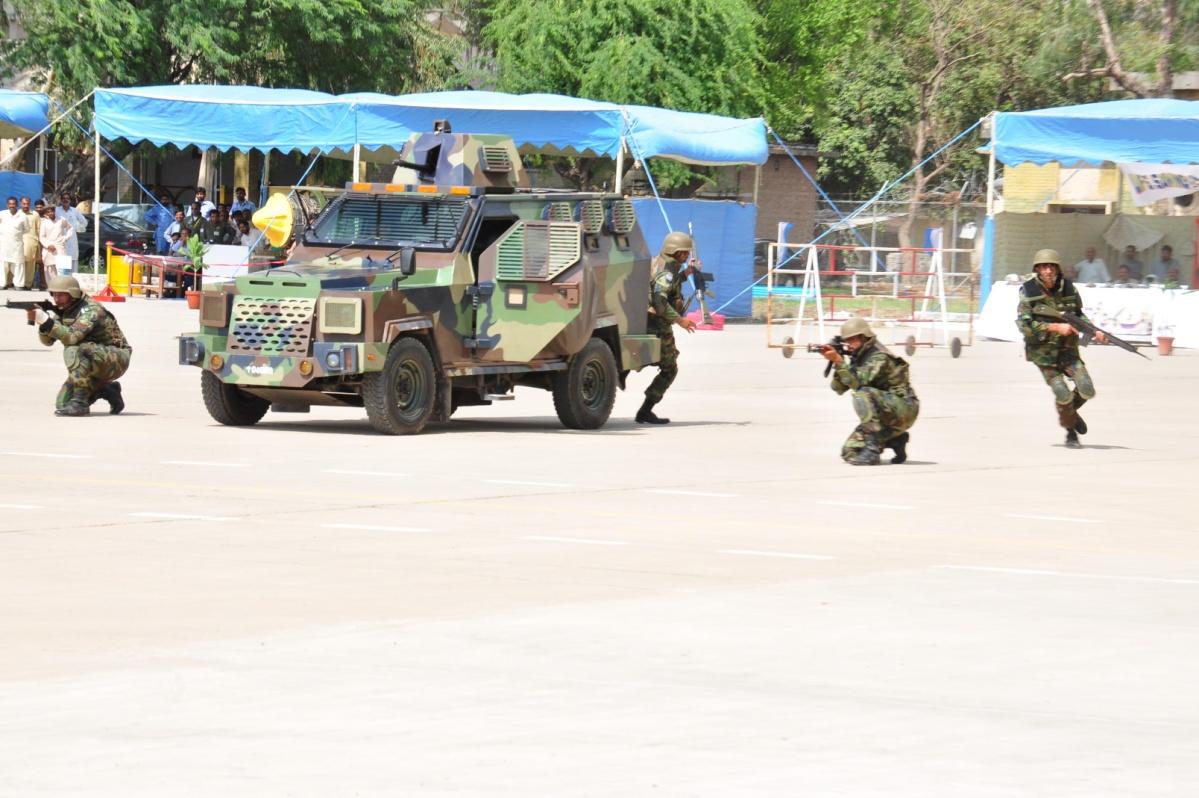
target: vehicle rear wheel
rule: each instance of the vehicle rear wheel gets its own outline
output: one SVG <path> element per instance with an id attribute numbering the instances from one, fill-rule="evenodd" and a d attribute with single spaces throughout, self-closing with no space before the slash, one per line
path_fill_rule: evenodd
<path id="1" fill-rule="evenodd" d="M 209 371 L 201 371 L 201 387 L 204 404 L 212 418 L 223 425 L 236 426 L 249 426 L 257 423 L 265 414 L 271 405 L 268 401 L 247 393 L 233 385 L 226 384 Z"/>
<path id="2" fill-rule="evenodd" d="M 376 431 L 391 435 L 417 434 L 422 431 L 432 414 L 437 393 L 434 366 L 428 349 L 418 340 L 411 338 L 401 338 L 395 342 L 389 350 L 383 371 L 366 374 L 363 381 L 363 398 L 369 420 Z"/>
<path id="3" fill-rule="evenodd" d="M 610 347 L 600 339 L 592 338 L 571 360 L 566 370 L 555 374 L 552 391 L 555 409 L 562 424 L 569 429 L 596 429 L 602 426 L 610 416 L 615 400 L 618 378 L 615 358 Z"/>

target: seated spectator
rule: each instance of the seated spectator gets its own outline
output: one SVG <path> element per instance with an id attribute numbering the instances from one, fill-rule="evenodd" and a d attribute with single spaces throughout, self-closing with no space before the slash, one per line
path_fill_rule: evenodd
<path id="1" fill-rule="evenodd" d="M 246 197 L 246 190 L 240 186 L 235 189 L 235 199 L 231 207 L 231 211 L 243 213 L 243 218 L 247 214 L 252 214 L 256 209 L 256 205 Z"/>
<path id="2" fill-rule="evenodd" d="M 1106 283 L 1111 281 L 1111 277 L 1105 262 L 1102 258 L 1098 258 L 1095 247 L 1088 247 L 1085 251 L 1085 258 L 1074 265 L 1077 273 L 1077 281 L 1085 284 L 1094 283 Z"/>
<path id="3" fill-rule="evenodd" d="M 1153 264 L 1152 272 L 1158 281 L 1164 281 L 1168 273 L 1171 268 L 1178 270 L 1180 269 L 1178 261 L 1173 258 L 1173 251 L 1171 245 L 1162 245 L 1160 252 L 1160 256 Z"/>
<path id="4" fill-rule="evenodd" d="M 1144 268 L 1142 263 L 1137 257 L 1137 250 L 1135 246 L 1130 244 L 1126 248 L 1120 266 L 1127 266 L 1129 271 L 1129 275 L 1137 281 L 1141 281 L 1144 276 Z"/>
<path id="5" fill-rule="evenodd" d="M 177 208 L 174 214 L 174 221 L 168 227 L 166 233 L 169 242 L 177 240 L 179 234 L 184 227 L 188 227 L 184 211 Z M 168 255 L 170 252 L 170 242 L 168 244 Z"/>
<path id="6" fill-rule="evenodd" d="M 217 229 L 215 233 L 216 243 L 224 245 L 231 245 L 237 243 L 240 238 L 239 229 L 230 221 L 228 209 L 221 209 L 218 214 L 218 222 Z"/>
<path id="7" fill-rule="evenodd" d="M 163 297 L 178 297 L 178 265 L 164 263 L 163 272 Z M 187 254 L 185 248 L 182 252 L 181 236 L 190 232 L 186 227 L 181 225 L 180 229 L 170 233 L 170 242 L 167 255 L 174 258 L 186 258 Z"/>
<path id="8" fill-rule="evenodd" d="M 208 214 L 206 218 L 199 221 L 192 229 L 192 234 L 199 238 L 205 244 L 211 244 L 220 243 L 217 239 L 220 225 L 219 220 L 219 211 L 214 207 Z"/>
<path id="9" fill-rule="evenodd" d="M 175 256 L 186 260 L 190 262 L 190 256 L 188 246 L 188 242 L 193 235 L 191 231 L 185 227 L 181 232 L 177 243 L 177 248 L 172 252 Z M 182 277 L 182 290 L 191 290 L 195 282 L 195 273 L 186 270 L 186 265 L 181 265 L 176 268 L 183 268 Z M 216 212 L 214 208 L 211 214 L 215 216 Z"/>
<path id="10" fill-rule="evenodd" d="M 185 215 L 185 223 L 191 230 L 194 235 L 196 227 L 199 223 L 203 222 L 205 218 L 201 210 L 201 205 L 197 202 L 192 202 L 189 212 Z"/>
<path id="11" fill-rule="evenodd" d="M 1178 266 L 1172 266 L 1167 271 L 1164 280 L 1163 287 L 1169 289 L 1175 289 L 1180 287 L 1180 270 Z"/>
<path id="12" fill-rule="evenodd" d="M 253 247 L 258 237 L 257 233 L 251 230 L 248 222 L 244 220 L 238 222 L 239 240 L 240 245 L 248 247 Z"/>
<path id="13" fill-rule="evenodd" d="M 1139 280 L 1133 278 L 1131 271 L 1128 265 L 1123 263 L 1118 267 L 1116 279 L 1113 281 L 1113 285 L 1122 285 L 1126 286 L 1139 284 Z"/>

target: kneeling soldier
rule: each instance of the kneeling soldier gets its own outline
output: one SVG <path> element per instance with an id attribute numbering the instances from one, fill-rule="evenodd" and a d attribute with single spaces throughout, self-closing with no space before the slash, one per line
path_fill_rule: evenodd
<path id="1" fill-rule="evenodd" d="M 878 465 L 883 448 L 892 448 L 895 453 L 891 463 L 903 463 L 907 457 L 908 430 L 916 420 L 919 410 L 919 401 L 909 382 L 908 364 L 877 341 L 874 333 L 864 319 L 855 316 L 842 325 L 840 334 L 849 356 L 848 361 L 831 345 L 822 346 L 822 355 L 833 364 L 832 388 L 838 395 L 852 390 L 853 406 L 861 421 L 842 447 L 842 458 L 851 465 Z"/>
<path id="2" fill-rule="evenodd" d="M 51 347 L 56 340 L 62 342 L 68 376 L 57 396 L 55 414 L 61 416 L 87 416 L 92 403 L 101 398 L 109 402 L 111 414 L 120 413 L 124 408 L 120 385 L 116 380 L 126 372 L 132 352 L 116 320 L 105 307 L 84 295 L 76 279 L 71 276 L 58 276 L 50 279 L 48 288 L 58 317 L 40 308 L 29 309 L 27 316 L 38 325 L 39 338 L 44 345 Z"/>

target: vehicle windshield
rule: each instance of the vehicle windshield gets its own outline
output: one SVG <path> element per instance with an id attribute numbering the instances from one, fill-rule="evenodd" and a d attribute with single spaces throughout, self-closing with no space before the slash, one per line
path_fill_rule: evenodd
<path id="1" fill-rule="evenodd" d="M 103 223 L 108 226 L 119 231 L 133 233 L 141 233 L 147 231 L 119 216 L 105 214 L 101 218 Z"/>
<path id="2" fill-rule="evenodd" d="M 348 245 L 394 249 L 405 246 L 448 251 L 456 246 L 466 217 L 467 201 L 459 198 L 374 195 L 368 196 L 357 195 L 338 198 L 321 216 L 304 238 L 307 244 Z"/>

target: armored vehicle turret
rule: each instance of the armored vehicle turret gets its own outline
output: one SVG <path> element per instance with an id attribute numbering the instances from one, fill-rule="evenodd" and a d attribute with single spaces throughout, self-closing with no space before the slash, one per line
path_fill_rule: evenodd
<path id="1" fill-rule="evenodd" d="M 294 247 L 283 266 L 203 287 L 197 332 L 179 338 L 179 362 L 201 368 L 201 394 L 211 416 L 224 425 L 251 425 L 268 411 L 305 412 L 313 405 L 364 407 L 374 429 L 387 434 L 419 433 L 429 421 L 446 421 L 458 407 L 512 398 L 518 385 L 551 391 L 558 416 L 567 428 L 594 429 L 604 425 L 627 374 L 659 360 L 658 339 L 646 333 L 650 255 L 629 201 L 615 194 L 530 189 L 515 144 L 506 136 L 451 133 L 445 124 L 430 133 L 413 135 L 404 146 L 393 183 L 351 183 L 314 218 L 287 232 L 273 222 L 272 236 L 294 236 Z"/>

